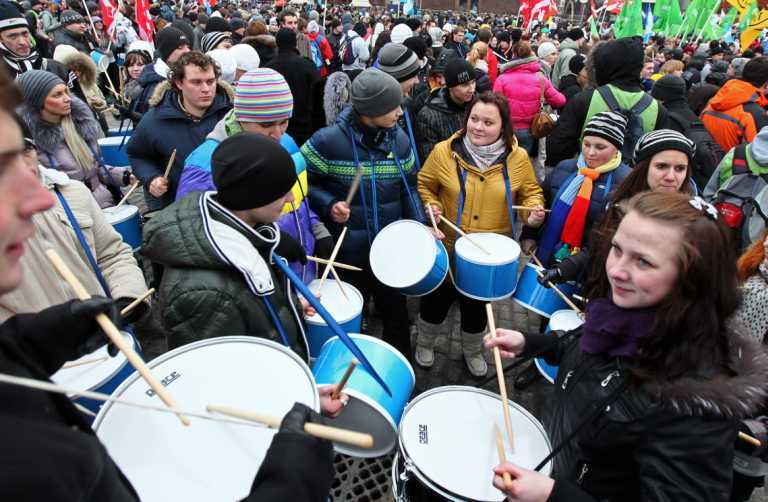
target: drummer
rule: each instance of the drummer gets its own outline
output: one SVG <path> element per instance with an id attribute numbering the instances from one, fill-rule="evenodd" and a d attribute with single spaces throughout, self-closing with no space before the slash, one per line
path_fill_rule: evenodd
<path id="1" fill-rule="evenodd" d="M 486 93 L 476 97 L 469 107 L 463 128 L 448 139 L 437 144 L 418 175 L 418 191 L 438 221 L 443 213 L 467 232 L 493 232 L 511 236 L 514 231 L 516 216 L 509 206 L 518 205 L 530 207 L 532 211 L 521 211 L 519 216 L 529 227 L 538 227 L 543 223 L 545 215 L 543 208 L 544 198 L 526 151 L 517 144 L 506 98 L 496 93 Z M 459 294 L 452 283 L 445 281 L 437 290 L 421 299 L 415 360 L 423 367 L 431 367 L 434 361 L 434 345 L 442 324 L 454 300 L 458 299 L 460 304 L 463 353 L 469 372 L 475 376 L 484 376 L 488 369 L 483 355 L 482 341 L 486 327 L 486 317 L 484 303 Z M 453 248 L 455 236 L 449 232 L 443 240 L 449 253 Z"/>
<path id="2" fill-rule="evenodd" d="M 552 345 L 552 335 L 524 335 L 516 331 L 497 329 L 496 338 L 486 340 L 487 347 L 499 346 L 503 357 L 525 356 L 543 350 L 547 362 L 560 365 L 551 409 L 544 422 L 553 445 L 554 479 L 509 462 L 495 468 L 494 485 L 505 492 L 511 500 L 546 501 L 612 500 L 617 501 L 671 500 L 728 501 L 738 420 L 755 412 L 768 398 L 765 379 L 768 359 L 752 339 L 730 331 L 725 320 L 739 305 L 735 262 L 726 227 L 718 220 L 717 209 L 700 199 L 677 193 L 643 192 L 625 203 L 626 214 L 611 239 L 611 250 L 600 278 L 600 294 L 587 304 L 585 325 L 569 333 L 558 332 L 559 339 Z M 510 472 L 513 486 L 504 488 L 501 473 Z"/>

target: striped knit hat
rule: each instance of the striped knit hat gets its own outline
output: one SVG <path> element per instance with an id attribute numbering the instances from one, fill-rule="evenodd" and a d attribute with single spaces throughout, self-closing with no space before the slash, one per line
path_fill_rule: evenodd
<path id="1" fill-rule="evenodd" d="M 623 114 L 611 111 L 605 111 L 594 115 L 584 128 L 582 137 L 590 136 L 594 136 L 602 138 L 608 141 L 621 151 L 624 142 L 624 137 L 628 121 L 627 117 Z"/>
<path id="2" fill-rule="evenodd" d="M 216 31 L 205 34 L 202 38 L 201 43 L 201 48 L 202 52 L 206 53 L 216 48 L 216 46 L 225 40 L 231 38 L 229 33 Z"/>
<path id="3" fill-rule="evenodd" d="M 272 69 L 266 68 L 261 68 L 243 74 L 238 82 L 235 90 L 234 109 L 235 118 L 240 122 L 254 122 L 261 123 L 282 121 L 291 118 L 293 107 L 293 98 L 289 87 L 283 76 Z"/>
<path id="4" fill-rule="evenodd" d="M 640 137 L 634 151 L 634 164 L 636 165 L 643 160 L 652 158 L 657 153 L 668 150 L 674 150 L 679 151 L 685 154 L 690 162 L 695 154 L 696 146 L 694 142 L 679 132 L 669 129 L 661 129 L 647 133 Z"/>

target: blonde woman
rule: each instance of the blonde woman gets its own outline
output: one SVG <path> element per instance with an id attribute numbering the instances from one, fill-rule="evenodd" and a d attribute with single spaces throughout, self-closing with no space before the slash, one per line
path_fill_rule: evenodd
<path id="1" fill-rule="evenodd" d="M 492 85 L 488 73 L 488 62 L 487 64 L 488 46 L 486 43 L 477 41 L 473 44 L 472 48 L 467 55 L 466 59 L 473 67 L 475 71 L 476 91 L 479 94 L 492 90 Z"/>

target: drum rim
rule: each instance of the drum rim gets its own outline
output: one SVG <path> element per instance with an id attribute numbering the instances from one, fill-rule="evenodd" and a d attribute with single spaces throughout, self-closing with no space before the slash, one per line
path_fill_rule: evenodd
<path id="1" fill-rule="evenodd" d="M 123 204 L 121 207 L 113 206 L 102 208 L 102 212 L 108 215 L 113 216 L 119 216 L 120 212 L 124 212 L 123 208 L 126 208 L 130 210 L 130 213 L 126 213 L 126 216 L 116 221 L 111 221 L 107 217 L 107 221 L 112 225 L 120 224 L 138 217 L 140 222 L 139 208 L 137 206 L 129 204 Z"/>
<path id="2" fill-rule="evenodd" d="M 464 236 L 459 237 L 454 244 L 454 251 L 457 258 L 461 258 L 463 261 L 480 266 L 488 266 L 495 267 L 508 265 L 519 261 L 522 254 L 522 250 L 518 242 L 512 238 L 496 232 L 476 232 L 467 235 L 476 236 L 486 234 L 504 237 L 510 240 L 517 247 L 517 254 L 515 258 L 507 261 L 496 263 L 485 263 L 474 260 L 461 254 L 458 248 L 458 242 L 465 238 L 465 242 L 469 242 Z M 473 244 L 469 243 L 468 246 L 473 246 Z"/>
<path id="3" fill-rule="evenodd" d="M 497 301 L 509 298 L 513 296 L 517 288 L 517 284 L 515 287 L 510 293 L 501 296 L 493 297 L 483 297 L 471 294 L 463 290 L 458 284 L 458 280 L 457 279 L 455 286 L 458 291 L 465 296 L 477 300 L 485 302 Z"/>
<path id="4" fill-rule="evenodd" d="M 361 292 L 353 285 L 345 281 L 341 281 L 341 285 L 350 287 L 360 302 L 360 311 L 356 314 L 341 320 L 334 318 L 338 324 L 344 324 L 353 320 L 358 316 L 362 316 L 362 311 L 365 303 Z M 319 313 L 317 313 L 313 316 L 309 317 L 304 316 L 304 320 L 308 323 L 320 327 L 327 327 L 328 325 Z M 320 279 L 314 279 L 306 286 L 311 290 L 310 285 L 314 282 Z M 328 282 L 336 282 L 335 279 L 328 279 Z M 319 317 L 319 321 L 312 318 Z"/>
<path id="5" fill-rule="evenodd" d="M 537 369 L 543 378 L 549 382 L 549 383 L 554 385 L 554 379 L 541 365 L 542 362 L 547 363 L 541 358 L 535 358 L 534 363 Z"/>
<path id="6" fill-rule="evenodd" d="M 403 430 L 402 423 L 408 412 L 413 406 L 421 400 L 438 393 L 456 391 L 464 391 L 481 394 L 501 401 L 499 394 L 491 392 L 487 390 L 469 386 L 463 386 L 454 385 L 433 388 L 421 394 L 409 402 L 402 414 L 398 431 L 398 448 L 406 461 L 411 458 L 408 454 L 407 448 L 403 439 Z M 508 404 L 520 412 L 541 432 L 550 453 L 553 449 L 548 435 L 542 423 L 527 410 L 523 406 L 516 403 L 510 399 L 507 399 Z M 441 489 L 437 493 L 446 492 L 452 497 L 459 497 L 458 500 L 471 500 L 463 497 L 450 491 L 433 481 L 420 470 L 416 463 L 412 463 L 413 467 L 412 471 L 417 478 L 431 488 L 435 485 Z M 552 466 L 552 459 L 543 468 L 549 467 L 548 476 L 551 472 Z"/>
<path id="7" fill-rule="evenodd" d="M 115 357 L 122 357 L 123 361 L 114 371 L 97 383 L 92 385 L 87 388 L 81 390 L 86 390 L 95 391 L 103 386 L 116 377 L 120 373 L 122 372 L 129 363 L 127 359 L 122 353 L 118 353 Z M 121 330 L 121 334 L 130 338 L 131 345 L 135 351 L 138 347 L 136 340 L 130 333 Z M 68 394 L 68 396 L 71 400 L 80 399 L 80 398 L 87 399 L 77 393 Z M 91 354 L 87 354 L 75 360 L 65 362 L 65 363 L 73 362 L 86 357 Z M 53 379 L 55 373 L 51 376 L 51 380 L 55 383 L 60 383 Z M 109 344 L 106 344 L 96 349 L 97 351 Z M 135 370 L 132 370 L 131 374 L 128 375 L 129 378 Z M 67 384 L 61 383 L 60 385 L 69 385 Z M 65 368 L 60 368 L 60 371 Z"/>
<path id="8" fill-rule="evenodd" d="M 550 323 L 555 316 L 555 315 L 561 312 L 571 314 L 575 314 L 582 322 L 575 328 L 564 330 L 566 331 L 570 331 L 574 330 L 583 325 L 585 321 L 584 314 L 577 311 L 571 308 L 564 309 L 559 309 L 553 312 L 550 318 Z M 564 313 L 560 315 L 565 315 Z"/>
<path id="9" fill-rule="evenodd" d="M 267 339 L 250 336 L 236 335 L 238 336 L 224 336 L 205 339 L 190 343 L 169 351 L 146 363 L 150 370 L 172 358 L 178 355 L 204 346 L 225 343 L 247 342 L 279 349 L 282 352 L 299 363 L 309 380 L 314 390 L 313 397 L 314 397 L 313 410 L 319 413 L 320 407 L 319 396 L 314 376 L 306 363 L 296 354 L 291 350 L 276 342 Z M 128 387 L 142 377 L 137 371 L 133 371 L 112 393 L 112 397 L 121 397 Z M 99 428 L 109 411 L 115 403 L 110 401 L 104 403 L 93 422 L 92 429 L 98 436 Z"/>
<path id="10" fill-rule="evenodd" d="M 413 282 L 412 284 L 404 286 L 392 286 L 383 281 L 376 272 L 376 268 L 374 265 L 374 261 L 370 259 L 375 243 L 375 238 L 369 251 L 369 263 L 371 271 L 377 280 L 378 280 L 389 287 L 400 290 L 411 288 L 419 284 L 429 276 L 434 268 L 436 259 L 426 273 Z M 377 237 L 388 228 L 401 224 L 416 225 L 421 228 L 437 243 L 443 244 L 431 234 L 422 223 L 411 219 L 401 219 L 393 222 L 387 225 L 378 232 Z M 435 257 L 441 255 L 436 245 L 435 252 Z M 447 257 L 447 250 L 445 250 L 446 255 Z"/>
<path id="11" fill-rule="evenodd" d="M 406 296 L 418 297 L 425 296 L 433 292 L 440 287 L 448 275 L 448 271 L 451 265 L 447 250 L 442 242 L 436 239 L 436 243 L 438 245 L 438 259 L 437 259 L 427 275 L 415 284 L 413 285 L 402 288 L 402 293 Z M 410 293 L 404 290 L 410 290 L 418 286 L 422 285 L 435 269 L 439 261 L 444 261 L 440 257 L 444 255 L 445 267 L 437 284 L 426 292 Z M 439 251 L 441 247 L 443 251 Z"/>
<path id="12" fill-rule="evenodd" d="M 416 377 L 413 368 L 404 355 L 391 345 L 384 341 L 372 336 L 358 333 L 349 333 L 348 336 L 353 339 L 359 338 L 362 339 L 367 340 L 390 349 L 406 366 L 409 370 L 415 386 Z M 328 339 L 320 348 L 321 353 L 326 344 L 335 339 L 339 339 L 339 335 L 335 335 Z"/>
<path id="13" fill-rule="evenodd" d="M 552 314 L 548 314 L 538 308 L 536 308 L 525 302 L 513 296 L 511 299 L 523 307 L 543 317 L 550 318 Z M 562 310 L 561 308 L 557 310 Z"/>

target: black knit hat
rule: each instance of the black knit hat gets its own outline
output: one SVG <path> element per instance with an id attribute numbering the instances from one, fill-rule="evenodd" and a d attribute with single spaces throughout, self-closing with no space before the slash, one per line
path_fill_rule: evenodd
<path id="1" fill-rule="evenodd" d="M 218 16 L 214 16 L 209 18 L 206 24 L 205 29 L 205 34 L 210 33 L 215 31 L 226 32 L 232 31 L 230 25 L 224 18 Z"/>
<path id="2" fill-rule="evenodd" d="M 167 26 L 158 32 L 156 40 L 156 46 L 160 59 L 167 62 L 167 58 L 177 49 L 183 46 L 190 46 L 190 42 L 181 30 L 178 29 L 171 26 Z"/>
<path id="3" fill-rule="evenodd" d="M 654 155 L 662 151 L 671 150 L 679 151 L 685 154 L 690 162 L 695 154 L 696 146 L 694 142 L 679 132 L 669 129 L 661 129 L 647 133 L 640 137 L 634 151 L 634 161 L 635 165 L 644 160 L 652 158 Z"/>
<path id="4" fill-rule="evenodd" d="M 218 192 L 216 198 L 222 205 L 233 210 L 246 210 L 265 206 L 285 196 L 292 188 L 298 179 L 295 170 L 295 165 L 291 156 L 278 142 L 268 136 L 249 132 L 241 132 L 226 139 L 214 150 L 211 162 L 213 182 Z"/>
<path id="5" fill-rule="evenodd" d="M 449 61 L 446 66 L 444 73 L 446 87 L 450 88 L 467 83 L 476 79 L 474 69 L 468 61 L 460 58 L 456 58 Z"/>
<path id="6" fill-rule="evenodd" d="M 25 27 L 29 29 L 29 25 L 17 6 L 10 2 L 4 0 L 0 2 L 0 32 L 8 29 Z"/>
<path id="7" fill-rule="evenodd" d="M 678 100 L 682 100 L 686 99 L 687 86 L 685 82 L 682 78 L 672 74 L 669 74 L 664 76 L 655 82 L 651 91 L 651 96 L 663 102 Z"/>
<path id="8" fill-rule="evenodd" d="M 587 60 L 587 56 L 582 54 L 575 54 L 570 60 L 568 66 L 569 71 L 574 74 L 578 75 L 581 70 L 586 66 Z"/>
<path id="9" fill-rule="evenodd" d="M 79 13 L 73 10 L 67 10 L 63 11 L 60 16 L 60 24 L 65 27 L 72 24 L 81 23 L 85 23 L 85 18 Z"/>
<path id="10" fill-rule="evenodd" d="M 283 28 L 279 29 L 275 37 L 277 48 L 282 50 L 289 49 L 296 49 L 297 45 L 297 37 L 296 32 L 289 28 Z"/>
<path id="11" fill-rule="evenodd" d="M 606 111 L 595 114 L 586 125 L 583 131 L 583 137 L 590 136 L 594 136 L 602 138 L 608 141 L 621 151 L 624 141 L 624 137 L 628 121 L 627 117 L 623 114 L 611 111 Z"/>
<path id="12" fill-rule="evenodd" d="M 583 31 L 579 28 L 575 28 L 567 32 L 566 37 L 574 41 L 577 41 L 584 38 L 585 36 Z"/>

